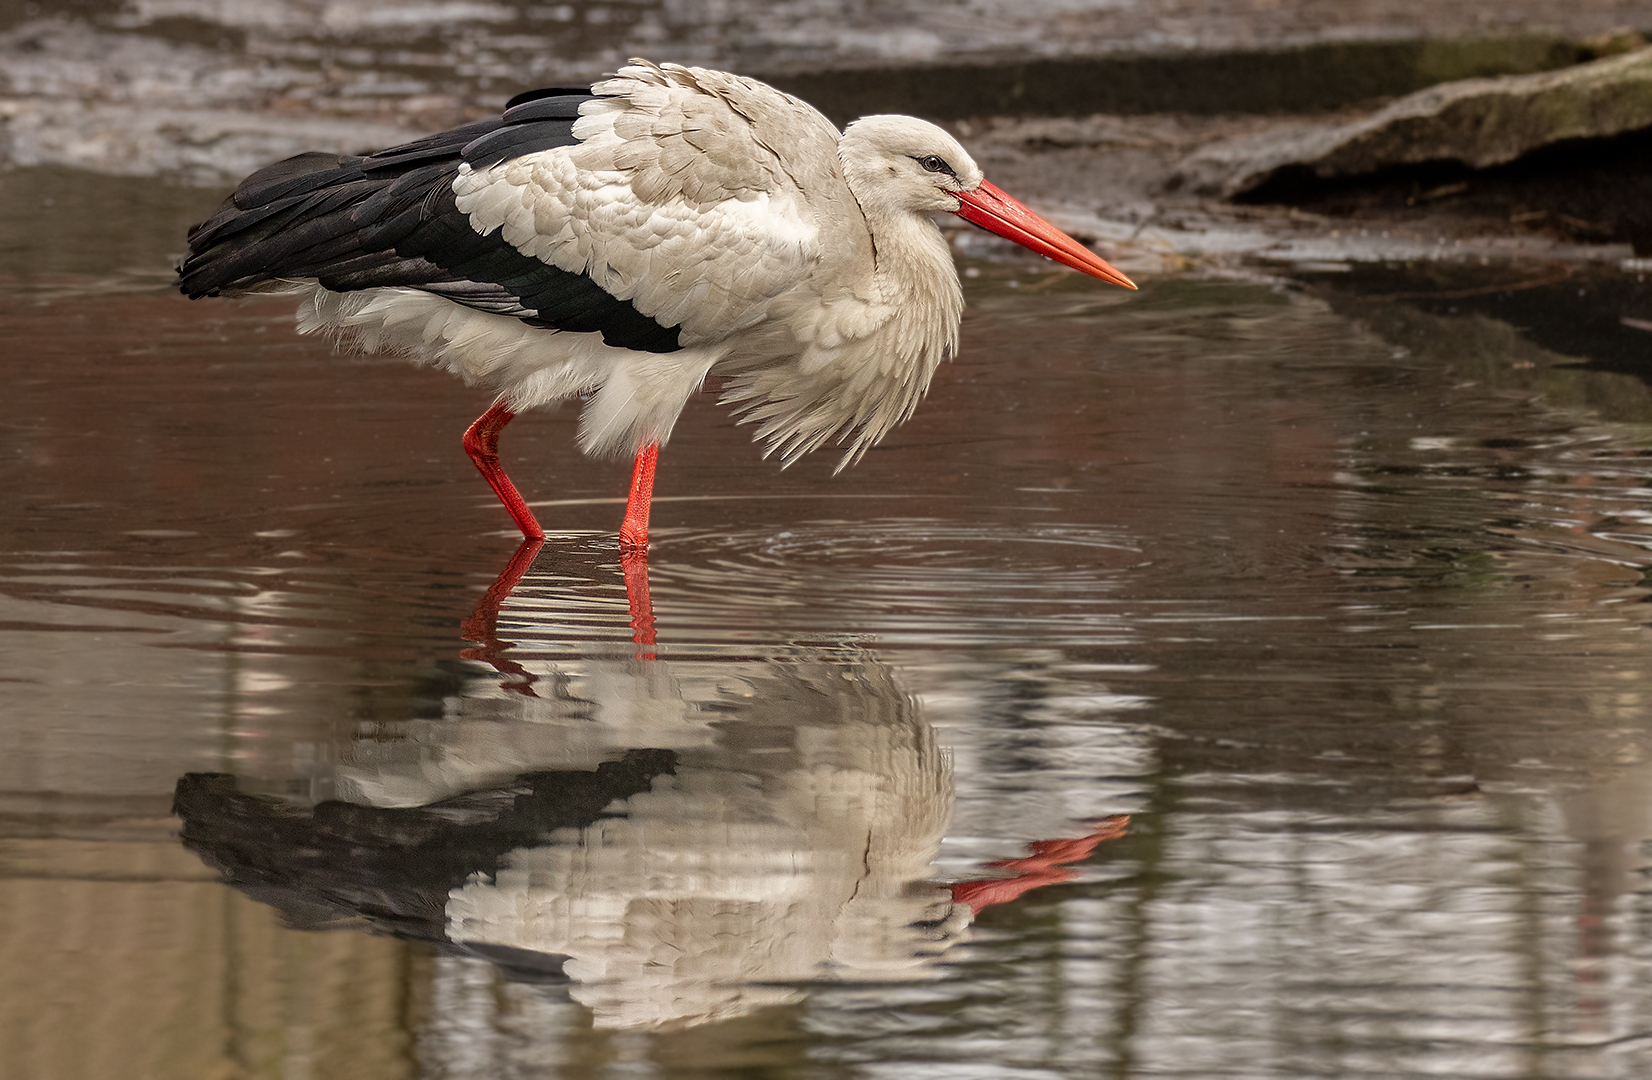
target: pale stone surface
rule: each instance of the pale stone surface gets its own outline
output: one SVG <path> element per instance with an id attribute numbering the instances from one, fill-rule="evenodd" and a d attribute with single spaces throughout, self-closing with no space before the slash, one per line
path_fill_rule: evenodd
<path id="1" fill-rule="evenodd" d="M 1537 149 L 1567 140 L 1610 137 L 1652 127 L 1652 49 L 1644 49 L 1553 72 L 1447 83 L 1407 96 L 1363 118 L 1343 123 L 1298 122 L 1218 142 L 1195 151 L 1177 169 L 1172 181 L 1199 194 L 1233 197 L 1253 190 L 1286 169 L 1301 170 L 1322 178 L 1362 175 L 1397 166 L 1444 160 L 1480 169 L 1506 163 Z"/>

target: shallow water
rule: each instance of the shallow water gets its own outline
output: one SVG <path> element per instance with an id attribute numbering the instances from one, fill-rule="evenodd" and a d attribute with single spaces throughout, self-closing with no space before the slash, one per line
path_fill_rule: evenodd
<path id="1" fill-rule="evenodd" d="M 1027 263 L 973 266 L 963 348 L 911 422 L 840 477 L 823 454 L 781 473 L 708 398 L 692 405 L 662 457 L 648 576 L 655 640 L 640 643 L 638 569 L 628 582 L 613 541 L 628 469 L 575 454 L 572 411 L 519 418 L 501 444 L 507 465 L 553 535 L 508 596 L 487 595 L 516 549 L 508 521 L 457 445 L 486 400 L 432 371 L 340 357 L 293 332 L 287 302 L 186 302 L 131 275 L 115 283 L 57 270 L 17 284 L 0 312 L 8 359 L 0 546 L 0 911 L 0 1037 L 19 1076 L 1548 1077 L 1640 1077 L 1652 1056 L 1646 841 L 1652 837 L 1652 667 L 1646 637 L 1652 479 L 1647 385 L 1626 374 L 1579 369 L 1490 319 L 1267 283 L 1159 278 L 1131 295 Z"/>

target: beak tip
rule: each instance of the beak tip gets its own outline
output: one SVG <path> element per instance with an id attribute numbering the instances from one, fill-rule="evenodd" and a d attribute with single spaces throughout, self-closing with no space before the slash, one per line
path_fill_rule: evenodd
<path id="1" fill-rule="evenodd" d="M 1105 270 L 1088 267 L 1076 267 L 1089 275 L 1112 284 L 1134 291 L 1139 291 L 1137 285 L 1127 276 L 1110 265 L 1103 263 Z"/>
<path id="2" fill-rule="evenodd" d="M 1133 291 L 1139 290 L 1137 285 L 1127 276 L 1110 265 L 1103 263 L 1109 272 L 1105 276 L 1097 274 L 1102 279 Z"/>

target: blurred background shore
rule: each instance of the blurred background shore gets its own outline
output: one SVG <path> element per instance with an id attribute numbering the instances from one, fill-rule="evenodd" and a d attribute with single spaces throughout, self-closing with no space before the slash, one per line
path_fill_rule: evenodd
<path id="1" fill-rule="evenodd" d="M 1617 260 L 1647 254 L 1652 216 L 1639 198 L 1651 159 L 1652 65 L 1633 58 L 1652 23 L 1652 2 L 1594 0 L 1573 4 L 1293 0 L 977 0 L 967 3 L 859 3 L 824 0 L 555 4 L 471 0 L 387 5 L 359 0 L 71 0 L 0 5 L 0 226 L 20 240 L 0 264 L 13 277 L 68 259 L 65 230 L 96 231 L 125 259 L 97 252 L 102 270 L 151 258 L 156 244 L 210 208 L 214 195 L 257 166 L 303 150 L 364 151 L 489 114 L 522 89 L 589 82 L 633 56 L 726 68 L 766 79 L 813 102 L 839 123 L 876 111 L 911 112 L 952 126 L 997 178 L 1137 272 L 1257 260 L 1283 264 L 1417 258 L 1448 242 L 1469 257 L 1524 251 L 1550 257 Z M 1406 96 L 1489 78 L 1505 85 L 1447 106 L 1433 126 L 1414 121 L 1431 107 Z M 1488 116 L 1525 115 L 1523 129 L 1485 144 Z M 1606 61 L 1624 69 L 1590 90 L 1569 85 Z M 164 186 L 98 185 L 97 175 L 157 178 Z"/>

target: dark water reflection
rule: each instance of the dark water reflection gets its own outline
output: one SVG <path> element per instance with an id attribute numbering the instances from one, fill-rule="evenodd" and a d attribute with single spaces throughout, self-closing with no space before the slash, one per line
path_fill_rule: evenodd
<path id="1" fill-rule="evenodd" d="M 612 538 L 627 470 L 574 456 L 571 413 L 522 419 L 504 442 L 514 473 L 555 535 L 509 598 L 478 621 L 477 602 L 511 554 L 505 519 L 456 446 L 481 401 L 434 373 L 340 359 L 292 334 L 284 304 L 193 304 L 137 290 L 66 302 L 44 288 L 0 310 L 9 341 L 0 584 L 0 865 L 0 1022 L 22 1074 L 414 1076 L 1640 1076 L 1652 1054 L 1645 845 L 1652 833 L 1645 570 L 1652 533 L 1644 383 L 1575 368 L 1487 322 L 1324 301 L 1263 285 L 1167 280 L 1115 297 L 1022 265 L 974 278 L 964 347 L 914 421 L 842 479 L 823 461 L 775 472 L 712 407 L 692 407 L 662 461 L 650 579 L 658 642 L 642 650 Z M 955 884 L 994 878 L 1017 883 L 979 910 Z M 1610 400 L 1610 415 L 1556 407 Z"/>

